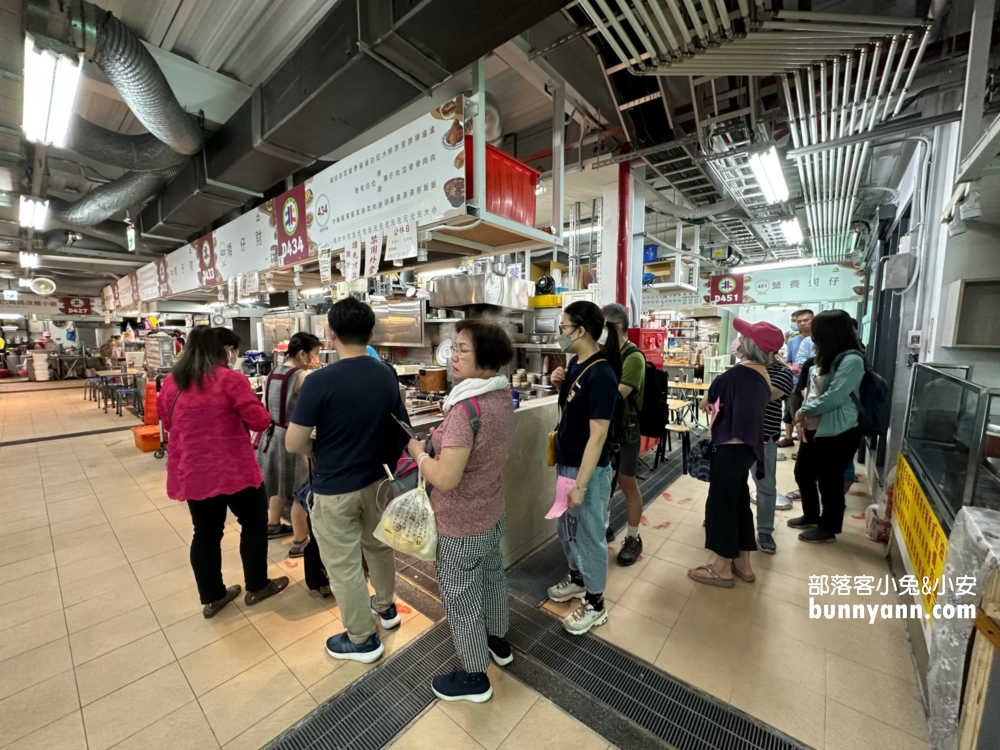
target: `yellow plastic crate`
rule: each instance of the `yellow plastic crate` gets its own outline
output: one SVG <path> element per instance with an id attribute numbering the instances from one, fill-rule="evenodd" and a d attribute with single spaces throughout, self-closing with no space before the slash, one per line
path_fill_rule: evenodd
<path id="1" fill-rule="evenodd" d="M 535 309 L 544 308 L 558 308 L 562 306 L 562 295 L 552 294 L 548 295 L 542 295 L 531 297 L 528 299 L 529 308 Z"/>

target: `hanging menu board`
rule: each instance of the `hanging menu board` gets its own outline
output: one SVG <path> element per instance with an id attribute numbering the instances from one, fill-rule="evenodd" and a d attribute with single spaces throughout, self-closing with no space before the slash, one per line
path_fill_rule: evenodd
<path id="1" fill-rule="evenodd" d="M 367 246 L 365 270 L 365 277 L 371 277 L 377 275 L 381 261 L 382 249 L 382 236 L 379 232 L 375 232 L 368 235 L 367 240 Z"/>
<path id="2" fill-rule="evenodd" d="M 337 247 L 354 238 L 367 238 L 373 231 L 388 235 L 390 229 L 401 221 L 422 225 L 465 213 L 465 141 L 462 99 L 459 97 L 319 173 L 305 183 L 307 196 L 312 196 L 311 208 L 306 209 L 311 220 L 309 235 L 314 242 Z"/>
<path id="3" fill-rule="evenodd" d="M 355 238 L 350 240 L 344 252 L 343 270 L 343 274 L 347 282 L 351 282 L 359 278 L 361 269 L 361 242 L 360 238 Z"/>
<path id="4" fill-rule="evenodd" d="M 391 227 L 387 235 L 387 239 L 385 255 L 385 260 L 390 261 L 402 260 L 418 256 L 416 224 L 411 222 L 402 222 Z"/>

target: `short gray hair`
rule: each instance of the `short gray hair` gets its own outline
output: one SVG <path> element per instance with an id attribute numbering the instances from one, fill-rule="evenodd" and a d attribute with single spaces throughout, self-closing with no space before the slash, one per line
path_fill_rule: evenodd
<path id="1" fill-rule="evenodd" d="M 627 309 L 622 305 L 618 303 L 610 303 L 601 308 L 606 321 L 616 324 L 620 327 L 623 332 L 629 331 L 629 315 Z"/>
<path id="2" fill-rule="evenodd" d="M 765 366 L 771 363 L 772 359 L 772 355 L 763 351 L 752 339 L 744 336 L 742 339 L 742 344 L 747 360 L 751 363 Z"/>

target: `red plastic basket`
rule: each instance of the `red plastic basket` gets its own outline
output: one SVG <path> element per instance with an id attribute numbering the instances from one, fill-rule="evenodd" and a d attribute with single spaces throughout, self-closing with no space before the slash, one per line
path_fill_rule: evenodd
<path id="1" fill-rule="evenodd" d="M 540 172 L 530 167 L 494 146 L 486 144 L 486 185 L 487 211 L 531 227 L 535 227 L 536 211 L 536 199 L 535 190 Z M 466 135 L 465 144 L 465 166 L 467 198 L 474 198 L 473 189 L 472 138 Z"/>

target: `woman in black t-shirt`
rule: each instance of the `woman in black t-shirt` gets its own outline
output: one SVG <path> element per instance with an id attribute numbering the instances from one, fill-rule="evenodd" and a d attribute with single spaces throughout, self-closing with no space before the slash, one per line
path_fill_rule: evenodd
<path id="1" fill-rule="evenodd" d="M 577 355 L 567 370 L 558 367 L 551 379 L 560 390 L 561 417 L 556 446 L 558 477 L 574 480 L 568 498 L 568 509 L 559 520 L 558 535 L 567 559 L 569 573 L 563 581 L 548 590 L 549 598 L 559 603 L 582 598 L 581 606 L 563 620 L 564 627 L 572 634 L 584 634 L 593 627 L 607 622 L 608 616 L 602 596 L 607 582 L 606 511 L 611 489 L 609 427 L 619 403 L 618 385 L 621 374 L 620 344 L 616 327 L 606 322 L 600 308 L 592 302 L 580 301 L 569 305 L 563 313 L 558 341 L 562 350 Z M 607 340 L 602 354 L 598 342 L 606 329 Z"/>

